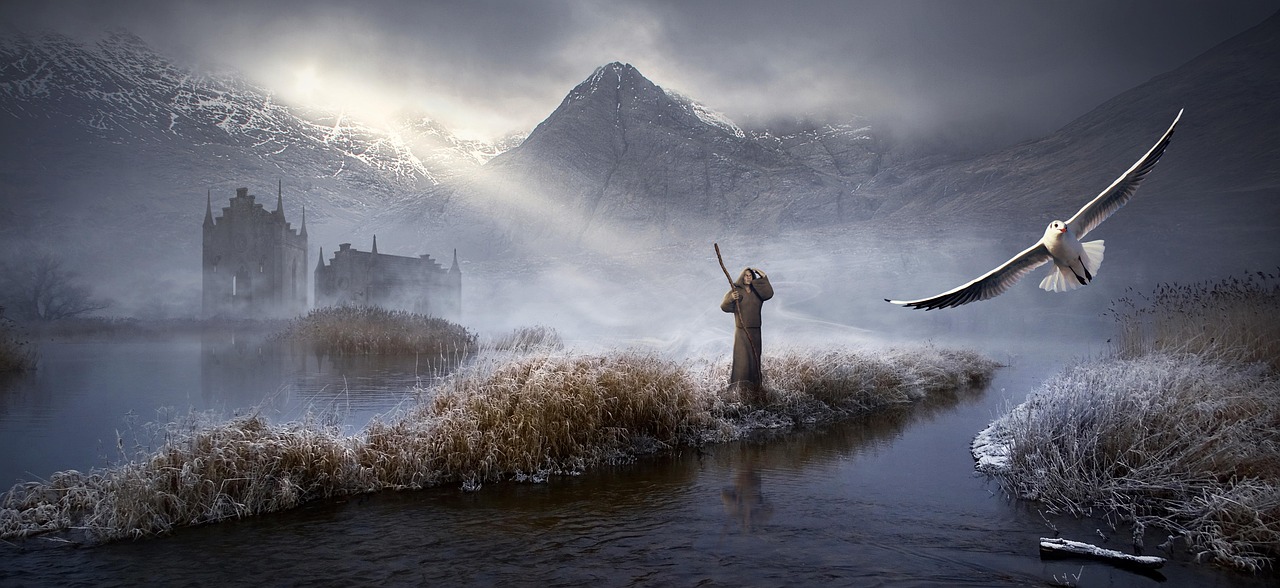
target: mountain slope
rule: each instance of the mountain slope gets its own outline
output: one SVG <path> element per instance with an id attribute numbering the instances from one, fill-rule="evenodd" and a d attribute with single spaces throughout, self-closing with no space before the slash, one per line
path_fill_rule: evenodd
<path id="1" fill-rule="evenodd" d="M 316 247 L 370 236 L 373 212 L 418 196 L 441 181 L 475 168 L 496 154 L 496 146 L 460 140 L 425 116 L 407 116 L 398 129 L 375 129 L 340 113 L 301 110 L 277 102 L 271 94 L 232 73 L 200 73 L 172 63 L 127 32 L 115 31 L 89 44 L 54 34 L 0 38 L 0 186 L 0 243 L 10 250 L 59 249 L 83 265 L 104 253 L 135 260 L 131 267 L 180 272 L 198 271 L 199 229 L 207 191 L 217 205 L 233 195 L 236 187 L 247 186 L 266 201 L 278 181 L 282 183 L 286 214 L 296 224 L 307 206 L 309 229 Z M 119 276 L 126 286 L 146 278 Z"/>
<path id="2" fill-rule="evenodd" d="M 563 243 L 619 246 L 658 242 L 713 231 L 776 231 L 792 227 L 845 221 L 866 217 L 875 203 L 859 194 L 857 186 L 876 171 L 874 145 L 859 128 L 829 127 L 805 137 L 768 138 L 748 134 L 724 117 L 683 96 L 655 85 L 629 64 L 612 63 L 600 68 L 568 94 L 561 104 L 519 145 L 492 159 L 481 171 L 452 189 L 454 196 L 488 215 L 504 219 L 520 235 Z M 823 136 L 841 149 L 819 154 Z"/>

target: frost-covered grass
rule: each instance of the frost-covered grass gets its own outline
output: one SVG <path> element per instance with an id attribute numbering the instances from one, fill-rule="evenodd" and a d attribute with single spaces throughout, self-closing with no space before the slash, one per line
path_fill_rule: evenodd
<path id="1" fill-rule="evenodd" d="M 409 489 L 456 483 L 471 490 L 493 481 L 546 481 L 551 474 L 576 473 L 601 464 L 624 462 L 643 454 L 734 439 L 756 428 L 820 421 L 905 404 L 964 387 L 985 383 L 997 365 L 977 354 L 928 347 L 882 351 L 791 352 L 765 358 L 768 392 L 762 404 L 746 405 L 725 386 L 729 371 L 727 361 L 676 361 L 640 350 L 584 355 L 541 350 L 526 355 L 492 352 L 420 396 L 419 402 L 371 423 L 361 435 L 343 436 L 337 428 L 312 421 L 275 426 L 254 415 L 224 423 L 169 427 L 167 443 L 157 452 L 87 476 L 74 471 L 55 473 L 49 481 L 16 485 L 0 504 L 0 536 L 4 539 L 80 529 L 96 540 L 108 540 L 164 533 L 176 527 L 281 510 L 310 500 L 390 489 Z"/>
<path id="2" fill-rule="evenodd" d="M 1280 554 L 1280 372 L 1280 348 L 1274 339 L 1280 315 L 1280 298 L 1266 280 L 1243 280 L 1193 287 L 1162 287 L 1143 304 L 1118 315 L 1121 330 L 1115 356 L 1077 365 L 1056 376 L 980 434 L 973 445 L 980 469 L 993 475 L 1012 494 L 1044 503 L 1050 512 L 1083 515 L 1097 514 L 1132 523 L 1136 542 L 1148 527 L 1159 527 L 1181 539 L 1199 558 L 1253 571 L 1271 565 Z"/>
<path id="3" fill-rule="evenodd" d="M 277 339 L 306 343 L 319 350 L 342 355 L 404 355 L 425 354 L 455 357 L 475 351 L 476 336 L 463 327 L 443 319 L 402 311 L 396 311 L 375 307 L 336 306 L 316 309 L 304 316 L 289 322 L 283 330 L 275 335 Z"/>

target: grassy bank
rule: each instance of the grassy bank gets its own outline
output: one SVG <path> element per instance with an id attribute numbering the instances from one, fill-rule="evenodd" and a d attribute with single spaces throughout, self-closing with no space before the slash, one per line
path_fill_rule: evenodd
<path id="1" fill-rule="evenodd" d="M 305 316 L 291 321 L 274 337 L 281 340 L 305 343 L 319 350 L 340 355 L 411 355 L 418 354 L 460 356 L 474 351 L 476 347 L 476 336 L 463 327 L 443 319 L 402 311 L 389 310 L 378 307 L 359 307 L 340 306 L 315 309 Z"/>
<path id="2" fill-rule="evenodd" d="M 1115 306 L 1119 331 L 1113 356 L 1073 366 L 1049 381 L 983 432 L 975 442 L 980 468 L 993 474 L 1010 493 L 1042 502 L 1053 513 L 1102 516 L 1132 524 L 1135 543 L 1153 526 L 1177 537 L 1168 546 L 1183 544 L 1200 558 L 1249 571 L 1271 566 L 1280 554 L 1280 348 L 1280 289 L 1274 276 L 1256 275 L 1247 278 L 1187 286 L 1163 286 L 1151 295 L 1126 298 Z"/>
<path id="3" fill-rule="evenodd" d="M 0 537 L 8 539 L 50 532 L 82 531 L 98 541 L 166 533 L 176 527 L 281 510 L 315 499 L 390 489 L 409 489 L 456 483 L 472 490 L 492 481 L 546 481 L 552 474 L 579 472 L 603 464 L 624 462 L 643 454 L 734 439 L 758 428 L 817 422 L 904 404 L 986 382 L 997 365 L 974 353 L 927 348 L 882 351 L 792 352 L 765 358 L 768 392 L 761 404 L 744 405 L 738 395 L 725 390 L 729 367 L 725 361 L 677 361 L 633 350 L 587 356 L 540 351 L 523 355 L 492 352 L 430 391 L 422 391 L 419 402 L 371 423 L 361 435 L 347 436 L 317 421 L 274 426 L 255 416 L 218 424 L 198 423 L 171 427 L 162 450 L 89 475 L 61 471 L 46 482 L 16 485 L 0 504 Z"/>

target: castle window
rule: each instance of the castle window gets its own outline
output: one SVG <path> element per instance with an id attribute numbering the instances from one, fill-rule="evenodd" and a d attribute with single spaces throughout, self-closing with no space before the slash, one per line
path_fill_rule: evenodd
<path id="1" fill-rule="evenodd" d="M 232 284 L 232 292 L 231 294 L 233 297 L 237 295 L 237 280 L 238 276 L 233 275 Z"/>

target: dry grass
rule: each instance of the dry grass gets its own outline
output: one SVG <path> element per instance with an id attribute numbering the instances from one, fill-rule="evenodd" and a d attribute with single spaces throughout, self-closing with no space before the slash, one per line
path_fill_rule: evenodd
<path id="1" fill-rule="evenodd" d="M 457 357 L 473 352 L 476 347 L 476 336 L 463 327 L 443 319 L 402 311 L 387 310 L 379 307 L 336 306 L 316 309 L 304 316 L 289 322 L 283 330 L 275 335 L 276 339 L 305 343 L 319 350 L 340 355 L 406 355 L 423 354 Z"/>
<path id="2" fill-rule="evenodd" d="M 767 394 L 773 402 L 789 406 L 818 401 L 831 409 L 844 412 L 870 410 L 886 405 L 913 402 L 938 392 L 984 386 L 998 365 L 975 352 L 927 347 L 886 349 L 874 353 L 847 350 L 825 351 L 794 349 L 764 356 L 763 363 Z"/>
<path id="3" fill-rule="evenodd" d="M 1280 276 L 1255 271 L 1242 277 L 1188 285 L 1164 284 L 1149 295 L 1131 294 L 1113 303 L 1109 312 L 1115 319 L 1119 328 L 1114 344 L 1117 357 L 1134 358 L 1153 353 L 1190 353 L 1222 361 L 1237 363 L 1266 362 L 1273 372 L 1280 373 L 1280 296 Z"/>
<path id="4" fill-rule="evenodd" d="M 22 484 L 9 491 L 0 507 L 0 537 L 21 537 L 53 530 L 80 530 L 101 541 L 161 534 L 177 527 L 288 509 L 314 499 L 358 491 L 364 476 L 353 468 L 356 439 L 340 436 L 337 429 L 311 422 L 274 427 L 255 415 L 214 426 L 195 419 L 181 432 L 171 427 L 171 441 L 155 454 L 112 468 L 85 475 L 73 470 L 54 474 L 48 482 Z"/>
<path id="5" fill-rule="evenodd" d="M 1008 460 L 988 470 L 1013 494 L 1045 503 L 1051 512 L 1084 515 L 1095 513 L 1133 523 L 1136 542 L 1147 527 L 1160 527 L 1183 539 L 1199 558 L 1254 571 L 1273 564 L 1280 551 L 1280 383 L 1276 341 L 1280 299 L 1268 276 L 1187 287 L 1162 287 L 1141 307 L 1122 301 L 1129 310 L 1118 314 L 1121 329 L 1115 357 L 1075 366 L 1054 378 L 983 432 L 1008 450 Z"/>
<path id="6" fill-rule="evenodd" d="M 92 537 L 106 540 L 164 533 L 177 527 L 280 510 L 323 497 L 459 483 L 467 490 L 500 480 L 545 481 L 551 474 L 580 472 L 598 464 L 623 462 L 640 455 L 673 448 L 734 439 L 757 427 L 809 422 L 906 403 L 988 380 L 996 365 L 973 353 L 922 348 L 885 351 L 791 352 L 767 359 L 769 388 L 765 404 L 745 405 L 726 388 L 728 361 L 677 362 L 648 352 L 626 351 L 596 355 L 573 355 L 544 351 L 515 356 L 494 351 L 420 396 L 421 402 L 371 423 L 361 435 L 345 437 L 335 428 L 311 422 L 273 427 L 255 416 L 220 424 L 199 424 L 169 427 L 167 443 L 157 452 L 90 475 L 68 472 L 57 473 L 48 482 L 16 485 L 0 504 L 0 539 L 82 529 Z"/>
<path id="7" fill-rule="evenodd" d="M 699 391 L 683 366 L 648 355 L 628 352 L 605 356 L 567 356 L 537 355 L 499 366 L 490 373 L 475 373 L 449 379 L 437 389 L 436 395 L 391 425 L 373 423 L 368 432 L 368 453 L 362 460 L 379 471 L 380 477 L 395 487 L 418 487 L 446 481 L 481 482 L 578 471 L 651 449 L 700 444 L 704 435 L 718 428 L 711 410 L 716 398 Z M 379 463 L 389 455 L 395 458 L 390 463 Z"/>

